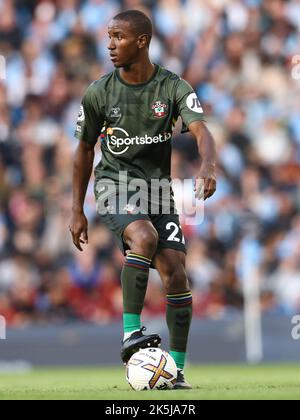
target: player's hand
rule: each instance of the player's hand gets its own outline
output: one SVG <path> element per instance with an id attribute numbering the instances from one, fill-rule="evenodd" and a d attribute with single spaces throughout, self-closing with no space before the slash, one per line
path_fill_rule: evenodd
<path id="1" fill-rule="evenodd" d="M 216 172 L 215 165 L 202 165 L 200 172 L 196 178 L 194 188 L 196 199 L 205 200 L 210 197 L 215 193 L 216 189 Z"/>
<path id="2" fill-rule="evenodd" d="M 73 242 L 76 247 L 81 251 L 83 251 L 81 244 L 88 244 L 88 222 L 83 212 L 77 211 L 73 211 L 72 217 L 70 223 L 69 228 L 70 234 L 71 232 Z"/>

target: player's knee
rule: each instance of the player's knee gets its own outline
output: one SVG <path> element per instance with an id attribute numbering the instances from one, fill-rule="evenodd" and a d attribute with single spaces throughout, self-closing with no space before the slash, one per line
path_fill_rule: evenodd
<path id="1" fill-rule="evenodd" d="M 136 252 L 146 256 L 150 256 L 152 258 L 156 251 L 158 243 L 158 234 L 155 228 L 151 229 L 147 228 L 147 229 L 140 230 L 135 236 L 132 241 L 132 250 Z"/>

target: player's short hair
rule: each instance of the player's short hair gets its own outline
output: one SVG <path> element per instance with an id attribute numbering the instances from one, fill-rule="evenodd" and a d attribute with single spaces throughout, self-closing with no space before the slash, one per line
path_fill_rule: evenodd
<path id="1" fill-rule="evenodd" d="M 118 20 L 125 21 L 129 23 L 134 33 L 139 36 L 144 34 L 148 36 L 148 40 L 147 45 L 149 46 L 152 36 L 153 29 L 151 21 L 146 14 L 140 11 L 136 10 L 127 10 L 116 15 L 113 19 Z"/>

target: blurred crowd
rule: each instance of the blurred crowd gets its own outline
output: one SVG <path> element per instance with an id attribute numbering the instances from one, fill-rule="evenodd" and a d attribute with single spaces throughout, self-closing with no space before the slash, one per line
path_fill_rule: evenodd
<path id="1" fill-rule="evenodd" d="M 0 81 L 0 312 L 12 326 L 23 326 L 32 323 L 67 322 L 71 320 L 104 323 L 120 319 L 122 312 L 122 296 L 119 278 L 124 260 L 111 235 L 100 222 L 95 210 L 92 178 L 88 190 L 85 209 L 89 222 L 89 244 L 84 253 L 78 252 L 72 244 L 68 229 L 72 203 L 71 179 L 73 154 L 78 142 L 73 137 L 81 98 L 89 83 L 113 69 L 107 53 L 107 24 L 111 17 L 123 10 L 135 8 L 146 12 L 154 21 L 154 33 L 151 48 L 151 59 L 184 77 L 196 90 L 205 111 L 207 124 L 216 139 L 219 159 L 217 193 L 205 203 L 205 219 L 199 226 L 182 223 L 188 245 L 187 270 L 193 287 L 195 316 L 218 319 L 243 308 L 243 288 L 246 281 L 251 281 L 251 270 L 245 270 L 249 277 L 241 275 L 245 258 L 241 258 L 242 243 L 255 244 L 262 311 L 270 313 L 293 314 L 300 310 L 300 80 L 292 67 L 293 57 L 300 54 L 300 0 L 44 0 L 0 0 L 0 54 L 6 59 L 5 79 Z M 180 179 L 193 178 L 200 164 L 195 141 L 187 134 L 182 136 L 177 126 L 173 146 L 172 176 Z M 165 297 L 157 271 L 151 270 L 144 314 L 145 318 L 165 314 Z M 98 144 L 95 165 L 102 158 Z"/>

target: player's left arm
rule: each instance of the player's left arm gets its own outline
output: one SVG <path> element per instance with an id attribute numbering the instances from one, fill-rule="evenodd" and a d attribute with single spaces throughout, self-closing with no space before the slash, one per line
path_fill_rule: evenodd
<path id="1" fill-rule="evenodd" d="M 195 138 L 197 142 L 199 153 L 201 157 L 202 161 L 201 165 L 200 170 L 196 177 L 194 189 L 196 196 L 196 198 L 205 200 L 210 197 L 215 193 L 216 189 L 216 151 L 215 142 L 210 132 L 203 121 L 192 121 L 188 126 L 189 131 Z"/>
<path id="2" fill-rule="evenodd" d="M 183 124 L 182 129 L 182 133 L 189 131 L 194 136 L 197 141 L 199 151 L 202 161 L 199 173 L 197 175 L 194 189 L 196 194 L 196 198 L 205 200 L 213 195 L 216 190 L 216 151 L 214 139 L 204 123 L 204 116 L 202 107 L 200 101 L 192 87 L 184 80 L 179 78 L 176 82 L 175 95 L 175 102 L 177 106 L 178 114 L 181 116 Z"/>

